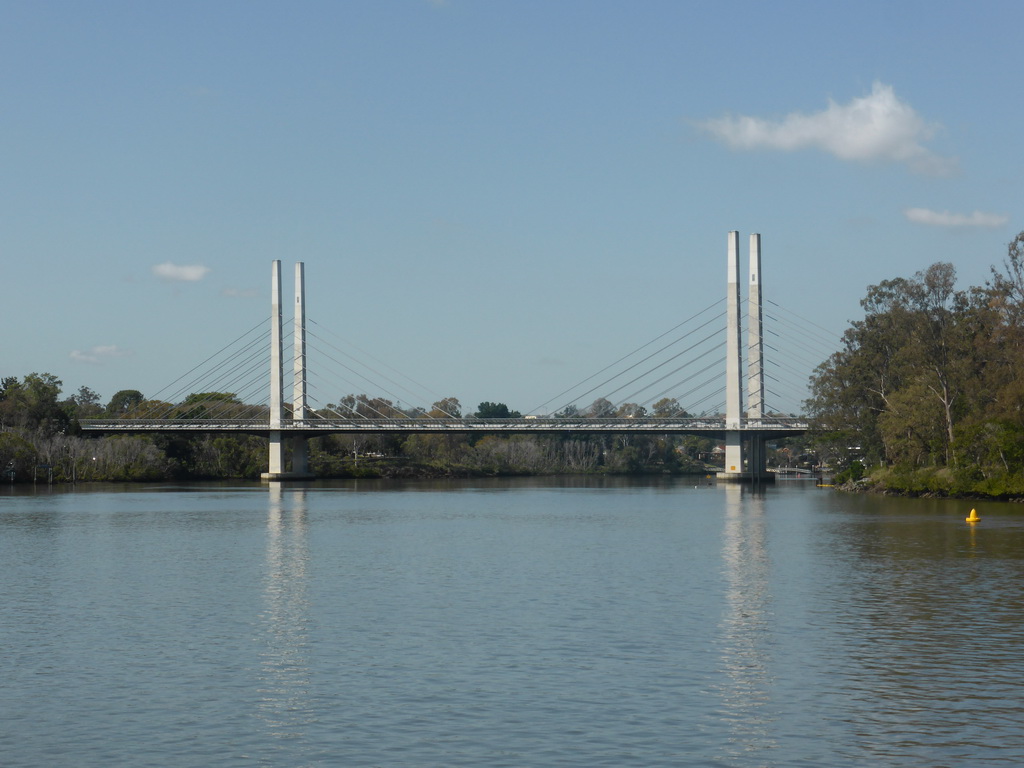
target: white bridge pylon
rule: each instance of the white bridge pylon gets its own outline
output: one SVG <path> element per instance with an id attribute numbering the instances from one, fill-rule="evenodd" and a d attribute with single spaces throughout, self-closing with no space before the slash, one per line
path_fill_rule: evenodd
<path id="1" fill-rule="evenodd" d="M 739 231 L 731 231 L 727 238 L 727 335 L 725 441 L 725 466 L 717 478 L 728 481 L 771 481 L 775 476 L 766 471 L 765 435 L 744 430 L 744 421 L 753 422 L 761 420 L 765 393 L 763 361 L 763 333 L 761 267 L 761 234 L 751 234 L 749 250 L 747 381 L 747 412 L 744 420 L 742 397 L 743 393 L 743 354 L 741 317 L 740 266 Z"/>
<path id="2" fill-rule="evenodd" d="M 308 441 L 305 434 L 299 433 L 291 436 L 291 470 L 285 470 L 285 449 L 283 430 L 285 425 L 284 392 L 283 335 L 281 272 L 280 259 L 272 262 L 271 294 L 272 298 L 270 366 L 270 398 L 268 471 L 260 476 L 265 480 L 306 479 L 313 477 L 308 468 Z M 293 355 L 294 359 L 292 423 L 304 423 L 308 416 L 306 372 L 305 286 L 303 261 L 295 264 L 295 301 Z"/>

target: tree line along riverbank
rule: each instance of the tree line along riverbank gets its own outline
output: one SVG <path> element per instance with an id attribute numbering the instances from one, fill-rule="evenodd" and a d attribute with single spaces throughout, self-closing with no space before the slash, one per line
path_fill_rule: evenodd
<path id="1" fill-rule="evenodd" d="M 840 471 L 835 480 L 854 488 L 911 495 L 961 496 L 1014 499 L 1024 496 L 1024 333 L 1024 231 L 1009 244 L 1003 263 L 992 267 L 986 284 L 959 289 L 953 264 L 936 263 L 910 277 L 897 277 L 869 286 L 862 302 L 864 318 L 852 323 L 843 336 L 841 348 L 820 365 L 812 376 L 807 410 L 817 429 L 815 445 Z"/>
<path id="2" fill-rule="evenodd" d="M 78 419 L 129 416 L 147 404 L 140 392 L 122 389 L 104 406 L 94 392 L 84 387 L 72 396 L 61 397 L 62 382 L 53 375 L 32 373 L 20 380 L 11 377 L 0 380 L 0 466 L 7 482 L 158 481 L 163 480 L 257 478 L 267 469 L 267 439 L 257 436 L 209 434 L 83 436 L 77 425 Z M 419 477 L 601 473 L 624 474 L 702 474 L 714 468 L 707 461 L 716 454 L 714 441 L 702 438 L 660 435 L 572 435 L 331 435 L 309 439 L 309 469 L 319 477 Z M 348 395 L 344 399 L 354 418 L 371 418 L 394 407 L 379 398 Z M 474 416 L 501 418 L 517 415 L 501 403 L 481 403 Z M 447 398 L 422 416 L 461 414 L 461 406 L 456 398 Z M 211 392 L 188 396 L 179 406 L 181 413 L 196 419 L 197 402 L 209 402 Z M 579 415 L 607 415 L 608 401 L 599 400 Z M 219 403 L 234 397 L 231 393 L 217 393 Z M 661 409 L 678 408 L 674 401 L 664 401 Z"/>

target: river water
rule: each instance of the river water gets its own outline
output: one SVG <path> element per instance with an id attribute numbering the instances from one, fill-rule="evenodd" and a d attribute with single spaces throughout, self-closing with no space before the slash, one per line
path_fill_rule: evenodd
<path id="1" fill-rule="evenodd" d="M 977 503 L 981 523 L 965 524 L 970 503 L 851 497 L 795 480 L 761 491 L 680 481 L 532 480 L 393 484 L 379 482 L 297 485 L 102 486 L 69 490 L 0 487 L 0 766 L 26 766 L 588 766 L 1024 766 L 1024 507 Z"/>

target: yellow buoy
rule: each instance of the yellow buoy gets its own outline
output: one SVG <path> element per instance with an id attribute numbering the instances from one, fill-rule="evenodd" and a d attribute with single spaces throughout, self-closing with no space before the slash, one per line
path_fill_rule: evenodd
<path id="1" fill-rule="evenodd" d="M 969 516 L 966 518 L 966 522 L 974 523 L 979 521 L 980 519 L 975 509 L 972 509 Z"/>

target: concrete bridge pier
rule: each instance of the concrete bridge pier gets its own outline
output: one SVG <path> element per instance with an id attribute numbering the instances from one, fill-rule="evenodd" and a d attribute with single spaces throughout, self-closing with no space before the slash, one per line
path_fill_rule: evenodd
<path id="1" fill-rule="evenodd" d="M 775 474 L 767 472 L 766 461 L 766 439 L 761 435 L 750 433 L 747 451 L 747 478 L 753 482 L 774 482 Z"/>
<path id="2" fill-rule="evenodd" d="M 775 475 L 767 471 L 766 438 L 755 433 L 732 430 L 726 432 L 726 463 L 723 470 L 717 473 L 717 480 L 729 482 L 775 482 Z"/>

